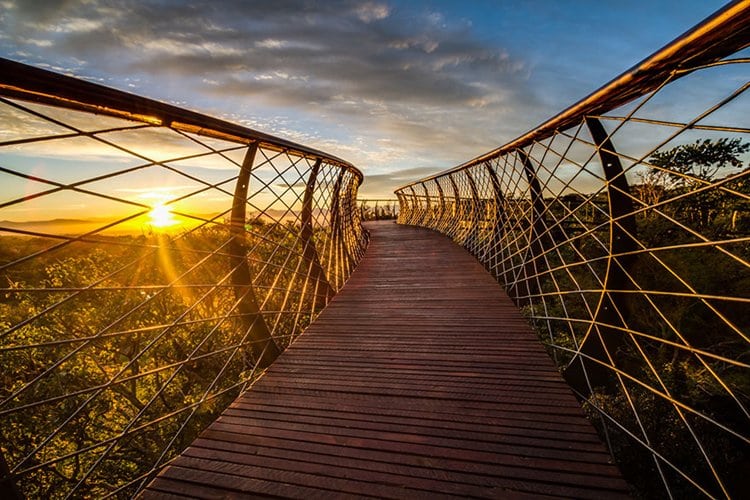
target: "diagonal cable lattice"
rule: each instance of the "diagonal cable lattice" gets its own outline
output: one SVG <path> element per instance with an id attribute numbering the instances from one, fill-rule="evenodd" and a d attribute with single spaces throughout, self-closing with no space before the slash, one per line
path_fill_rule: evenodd
<path id="1" fill-rule="evenodd" d="M 324 153 L 196 113 L 2 59 L 0 89 L 0 173 L 2 177 L 0 231 L 0 362 L 3 368 L 0 395 L 1 492 L 37 498 L 131 496 L 223 410 L 306 327 L 347 280 L 368 244 L 355 199 L 363 175 L 350 164 Z"/>
<path id="2" fill-rule="evenodd" d="M 477 257 L 525 312 L 565 376 L 594 419 L 627 478 L 646 496 L 682 498 L 748 496 L 746 470 L 750 459 L 750 275 L 750 109 L 747 48 L 750 43 L 750 2 L 735 2 L 577 104 L 517 140 L 455 168 L 399 188 L 400 223 L 423 226 L 445 233 Z"/>

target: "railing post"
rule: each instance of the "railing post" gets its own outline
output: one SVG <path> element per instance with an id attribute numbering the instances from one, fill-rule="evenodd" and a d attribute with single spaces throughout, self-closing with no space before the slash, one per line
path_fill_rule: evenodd
<path id="1" fill-rule="evenodd" d="M 402 224 L 406 223 L 404 222 L 408 212 L 408 206 L 406 201 L 406 197 L 402 194 L 400 190 L 395 193 L 400 205 L 399 209 L 399 213 L 397 219 L 397 223 Z"/>
<path id="2" fill-rule="evenodd" d="M 446 231 L 444 227 L 446 214 L 445 199 L 444 193 L 441 185 L 439 181 L 439 178 L 435 178 L 434 181 L 436 185 L 439 197 L 439 214 L 438 223 L 436 229 L 442 232 Z"/>
<path id="3" fill-rule="evenodd" d="M 430 197 L 429 192 L 425 183 L 421 183 L 423 190 L 425 194 L 426 204 L 425 214 L 423 218 L 423 226 L 428 227 L 432 227 L 432 219 L 433 221 L 431 206 L 431 201 Z"/>
<path id="4" fill-rule="evenodd" d="M 461 229 L 460 222 L 463 216 L 463 209 L 461 201 L 460 192 L 451 172 L 448 176 L 454 196 L 454 213 L 453 217 L 454 223 L 452 228 L 448 234 L 454 239 L 456 239 Z M 460 243 L 464 243 L 462 239 Z"/>
<path id="5" fill-rule="evenodd" d="M 336 279 L 336 288 L 339 285 L 338 278 L 340 274 L 341 262 L 341 256 L 340 241 L 341 237 L 340 230 L 341 223 L 340 204 L 340 193 L 344 172 L 342 169 L 339 173 L 334 184 L 331 195 L 331 215 L 330 219 L 331 231 L 331 252 L 329 262 L 329 274 Z"/>
<path id="6" fill-rule="evenodd" d="M 251 171 L 258 147 L 256 142 L 249 146 L 242 164 L 235 188 L 231 216 L 229 253 L 230 251 L 231 280 L 235 297 L 239 302 L 237 306 L 244 329 L 249 332 L 247 338 L 251 340 L 250 348 L 254 361 L 259 368 L 264 368 L 270 365 L 281 352 L 272 337 L 264 318 L 259 308 L 258 301 L 252 282 L 252 277 L 247 257 L 246 224 L 246 203 Z"/>
<path id="7" fill-rule="evenodd" d="M 341 217 L 341 197 L 340 195 L 345 173 L 346 172 L 342 169 L 338 176 L 333 188 L 331 206 L 331 221 L 335 266 L 336 285 L 337 289 L 343 285 L 343 281 L 339 283 L 339 277 L 344 269 L 345 261 L 347 269 L 352 259 L 345 241 L 342 230 Z"/>
<path id="8" fill-rule="evenodd" d="M 492 185 L 495 205 L 494 224 L 493 226 L 491 242 L 488 248 L 490 255 L 495 248 L 495 259 L 494 266 L 488 262 L 488 269 L 496 274 L 494 270 L 499 264 L 497 254 L 505 234 L 507 221 L 507 217 L 505 211 L 505 202 L 504 197 L 500 183 L 496 173 L 489 162 L 485 162 L 485 166 Z"/>
<path id="9" fill-rule="evenodd" d="M 585 356 L 578 356 L 578 360 L 573 360 L 565 371 L 565 379 L 581 394 L 589 394 L 589 386 L 586 382 L 586 374 L 592 386 L 608 386 L 613 383 L 611 370 L 593 360 L 598 360 L 606 364 L 614 363 L 619 348 L 625 344 L 624 334 L 621 330 L 603 325 L 609 325 L 624 328 L 623 317 L 627 309 L 626 294 L 620 292 L 631 285 L 626 271 L 631 267 L 635 259 L 631 252 L 637 249 L 636 221 L 633 212 L 633 203 L 629 193 L 629 186 L 620 161 L 604 127 L 598 119 L 586 117 L 585 122 L 596 145 L 606 179 L 610 220 L 609 229 L 609 253 L 606 273 L 599 302 L 592 323 L 578 350 Z"/>
<path id="10" fill-rule="evenodd" d="M 418 198 L 412 184 L 409 187 L 412 197 L 412 215 L 409 222 L 412 225 L 418 225 L 421 218 L 419 216 L 417 207 L 419 206 Z"/>
<path id="11" fill-rule="evenodd" d="M 314 196 L 315 184 L 322 161 L 319 157 L 311 169 L 304 194 L 301 213 L 301 226 L 300 237 L 303 250 L 303 258 L 309 263 L 310 269 L 309 277 L 315 282 L 313 304 L 314 310 L 319 291 L 322 291 L 326 298 L 326 303 L 333 297 L 334 292 L 330 284 L 320 263 L 319 256 L 314 241 L 314 230 L 312 220 L 312 204 Z"/>
<path id="12" fill-rule="evenodd" d="M 400 214 L 400 224 L 410 224 L 410 219 L 412 216 L 414 208 L 411 203 L 410 199 L 407 195 L 405 191 L 401 191 L 399 194 L 400 201 L 403 205 L 404 209 L 403 215 Z"/>
<path id="13" fill-rule="evenodd" d="M 516 294 L 514 298 L 518 304 L 520 295 L 526 295 L 530 301 L 532 295 L 539 293 L 538 280 L 539 271 L 542 267 L 544 248 L 540 237 L 545 233 L 545 226 L 543 216 L 545 206 L 541 188 L 534 166 L 525 151 L 520 149 L 516 151 L 522 162 L 531 195 L 531 215 L 529 244 L 525 259 L 523 289 L 521 289 L 516 281 Z"/>
<path id="14" fill-rule="evenodd" d="M 474 178 L 471 172 L 471 169 L 467 168 L 464 172 L 466 176 L 472 196 L 471 209 L 471 219 L 470 230 L 466 240 L 465 246 L 473 255 L 478 256 L 479 252 L 480 228 L 481 209 L 481 202 Z"/>
<path id="15" fill-rule="evenodd" d="M 344 262 L 346 266 L 346 270 L 347 276 L 351 271 L 351 266 L 355 259 L 352 257 L 349 244 L 351 240 L 347 238 L 346 229 L 350 227 L 348 222 L 345 224 L 341 225 L 340 230 L 342 236 L 341 241 L 343 252 Z M 346 214 L 351 214 L 351 201 L 354 199 L 353 194 L 353 184 L 355 180 L 353 177 L 349 177 L 346 189 L 346 195 L 344 200 L 342 201 L 339 195 L 339 205 L 344 204 L 342 212 Z M 343 169 L 342 172 L 346 172 Z"/>

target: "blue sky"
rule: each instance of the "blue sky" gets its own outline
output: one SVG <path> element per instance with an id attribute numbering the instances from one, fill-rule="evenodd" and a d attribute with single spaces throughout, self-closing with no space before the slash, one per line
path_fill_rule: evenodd
<path id="1" fill-rule="evenodd" d="M 103 84 L 194 109 L 316 147 L 351 161 L 364 171 L 367 179 L 361 193 L 366 196 L 385 196 L 405 181 L 450 167 L 513 139 L 591 92 L 720 8 L 724 2 L 707 0 L 659 1 L 441 1 L 331 0 L 326 2 L 271 0 L 210 2 L 101 0 L 0 0 L 0 56 L 74 74 Z"/>

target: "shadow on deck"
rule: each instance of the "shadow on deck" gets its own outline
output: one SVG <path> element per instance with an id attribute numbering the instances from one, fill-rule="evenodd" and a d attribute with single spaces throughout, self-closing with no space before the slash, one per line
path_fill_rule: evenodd
<path id="1" fill-rule="evenodd" d="M 266 374 L 157 477 L 143 494 L 144 498 L 168 498 L 174 495 L 204 498 L 257 496 L 316 497 L 368 496 L 406 498 L 450 496 L 512 498 L 541 495 L 588 498 L 626 496 L 627 487 L 579 405 L 518 309 L 474 258 L 446 237 L 428 230 L 381 222 L 367 225 L 373 236 L 367 254 L 346 286 L 301 337 L 268 370 Z"/>

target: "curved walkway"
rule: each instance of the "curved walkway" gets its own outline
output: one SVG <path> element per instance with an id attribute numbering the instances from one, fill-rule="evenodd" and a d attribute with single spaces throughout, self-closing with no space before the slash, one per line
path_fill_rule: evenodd
<path id="1" fill-rule="evenodd" d="M 464 497 L 519 498 L 544 495 L 598 499 L 626 496 L 627 488 L 601 442 L 533 332 L 501 288 L 472 256 L 443 236 L 428 230 L 381 222 L 367 225 L 373 236 L 367 254 L 347 284 L 309 329 L 274 363 L 252 389 L 243 394 L 190 447 L 155 479 L 144 493 L 145 498 L 184 496 L 207 498 L 271 496 L 306 498 L 357 497 L 419 498 Z"/>

